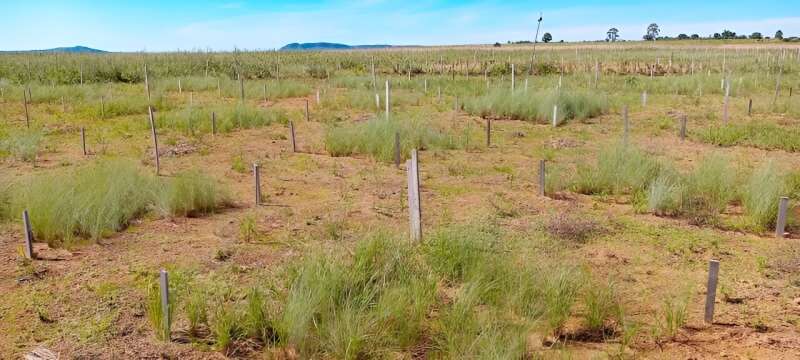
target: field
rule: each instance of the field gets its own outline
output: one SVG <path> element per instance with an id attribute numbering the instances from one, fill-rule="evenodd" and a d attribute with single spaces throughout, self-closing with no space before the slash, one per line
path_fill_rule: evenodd
<path id="1" fill-rule="evenodd" d="M 0 317 L 0 358 L 19 358 L 33 351 L 58 353 L 64 358 L 319 358 L 324 359 L 409 358 L 800 358 L 800 93 L 800 46 L 777 43 L 698 43 L 554 44 L 531 46 L 419 48 L 340 52 L 143 53 L 86 55 L 0 54 Z M 418 150 L 422 237 L 418 243 L 410 239 L 407 165 Z M 704 321 L 710 260 L 720 261 L 713 322 Z M 23 210 L 30 215 L 34 257 L 26 258 Z M 776 235 L 780 197 L 788 197 L 785 234 Z M 168 273 L 168 302 L 163 302 L 159 271 Z M 544 188 L 539 184 L 541 160 L 545 160 Z"/>

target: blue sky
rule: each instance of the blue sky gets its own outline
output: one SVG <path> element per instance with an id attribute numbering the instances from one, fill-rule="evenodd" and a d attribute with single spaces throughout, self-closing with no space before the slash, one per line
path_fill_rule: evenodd
<path id="1" fill-rule="evenodd" d="M 765 0 L 756 2 L 740 0 L 714 1 L 681 0 L 650 2 L 621 0 L 525 1 L 394 1 L 384 0 L 330 1 L 178 0 L 103 1 L 33 0 L 24 1 L 6 0 L 0 4 L 0 50 L 41 49 L 62 46 L 82 45 L 113 51 L 158 51 L 208 49 L 216 50 L 277 48 L 287 43 L 324 41 L 357 44 L 433 45 L 490 43 L 533 38 L 539 11 L 544 17 L 542 32 L 551 32 L 555 40 L 577 41 L 602 39 L 609 27 L 617 27 L 623 39 L 640 39 L 648 23 L 655 22 L 661 26 L 663 35 L 676 35 L 681 33 L 706 35 L 726 29 L 748 34 L 759 31 L 771 37 L 779 28 L 787 35 L 800 35 L 800 9 L 795 0 Z"/>

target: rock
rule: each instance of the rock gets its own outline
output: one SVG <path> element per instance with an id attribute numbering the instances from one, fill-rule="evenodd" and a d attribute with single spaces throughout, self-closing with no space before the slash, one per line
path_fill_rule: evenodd
<path id="1" fill-rule="evenodd" d="M 59 356 L 53 352 L 41 346 L 38 346 L 32 350 L 28 353 L 24 355 L 24 360 L 54 360 L 59 359 Z"/>

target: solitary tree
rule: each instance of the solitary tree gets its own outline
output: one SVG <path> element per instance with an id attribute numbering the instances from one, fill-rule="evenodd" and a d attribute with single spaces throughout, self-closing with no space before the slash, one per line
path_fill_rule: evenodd
<path id="1" fill-rule="evenodd" d="M 775 39 L 782 40 L 783 38 L 783 34 L 782 30 L 778 30 L 775 34 Z"/>
<path id="2" fill-rule="evenodd" d="M 689 36 L 686 34 L 682 34 L 684 33 L 680 34 L 679 34 L 677 38 L 680 40 L 685 40 L 689 39 Z"/>
<path id="3" fill-rule="evenodd" d="M 750 35 L 750 39 L 754 39 L 758 40 L 763 39 L 763 37 L 761 33 L 759 32 L 754 32 Z"/>
<path id="4" fill-rule="evenodd" d="M 736 37 L 736 33 L 726 29 L 721 33 L 721 37 L 724 39 L 735 39 Z"/>
<path id="5" fill-rule="evenodd" d="M 697 34 L 692 34 L 691 37 L 691 39 L 695 40 L 700 39 L 700 36 Z"/>
<path id="6" fill-rule="evenodd" d="M 618 37 L 619 31 L 617 28 L 610 28 L 607 32 L 607 40 L 613 42 L 615 42 Z"/>
<path id="7" fill-rule="evenodd" d="M 547 32 L 543 34 L 542 39 L 543 42 L 548 43 L 553 40 L 553 39 L 552 35 L 548 32 Z"/>
<path id="8" fill-rule="evenodd" d="M 647 32 L 645 36 L 646 41 L 647 40 L 651 40 L 655 41 L 658 36 L 660 32 L 659 26 L 655 23 L 651 23 L 647 28 Z"/>

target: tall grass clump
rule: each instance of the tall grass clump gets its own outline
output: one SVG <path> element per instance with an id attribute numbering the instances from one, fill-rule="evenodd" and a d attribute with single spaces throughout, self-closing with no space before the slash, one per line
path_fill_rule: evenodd
<path id="1" fill-rule="evenodd" d="M 133 220 L 152 208 L 156 208 L 160 214 L 177 216 L 192 215 L 208 212 L 227 202 L 226 192 L 212 180 L 195 171 L 180 174 L 174 178 L 162 180 L 144 174 L 133 162 L 115 159 L 106 159 L 72 170 L 61 170 L 42 175 L 34 176 L 22 186 L 15 186 L 18 190 L 9 199 L 9 208 L 13 214 L 19 214 L 25 209 L 29 210 L 32 226 L 36 239 L 55 246 L 78 237 L 97 239 L 123 229 Z"/>
<path id="2" fill-rule="evenodd" d="M 599 152 L 596 166 L 578 166 L 573 186 L 574 191 L 585 194 L 609 194 L 613 195 L 628 194 L 634 194 L 644 191 L 653 179 L 658 176 L 661 165 L 654 157 L 631 146 L 616 144 Z"/>
<path id="3" fill-rule="evenodd" d="M 213 112 L 216 117 L 217 132 L 227 133 L 237 129 L 246 129 L 266 126 L 276 123 L 284 124 L 288 123 L 288 116 L 285 111 L 278 109 L 260 109 L 239 104 L 241 105 L 223 106 L 206 109 L 195 107 L 189 107 L 176 111 L 166 112 L 156 117 L 159 127 L 175 130 L 188 135 L 204 134 L 211 133 L 212 129 L 211 121 Z"/>
<path id="4" fill-rule="evenodd" d="M 608 101 L 604 96 L 584 91 L 549 90 L 532 92 L 524 94 L 519 91 L 513 94 L 508 90 L 502 90 L 495 90 L 485 95 L 467 99 L 464 104 L 466 111 L 474 115 L 485 117 L 498 117 L 530 121 L 550 124 L 552 120 L 554 106 L 558 105 L 558 116 L 557 120 L 559 123 L 569 120 L 582 120 L 598 116 L 608 110 Z"/>
<path id="5" fill-rule="evenodd" d="M 351 258 L 326 256 L 322 254 L 311 256 L 292 270 L 289 277 L 281 316 L 277 322 L 279 337 L 285 343 L 298 349 L 304 356 L 352 359 L 377 356 L 382 349 L 404 349 L 418 340 L 421 335 L 422 323 L 434 298 L 434 283 L 412 252 L 410 247 L 403 245 L 386 234 L 379 234 L 360 244 Z"/>
<path id="6" fill-rule="evenodd" d="M 657 215 L 668 216 L 685 216 L 697 224 L 707 223 L 715 220 L 716 216 L 724 211 L 729 203 L 736 197 L 736 177 L 727 157 L 715 154 L 704 158 L 696 168 L 688 174 L 684 175 L 668 168 L 664 167 L 657 178 L 652 181 L 647 192 L 647 198 L 648 210 Z"/>
<path id="7" fill-rule="evenodd" d="M 780 197 L 786 195 L 786 185 L 785 180 L 777 167 L 771 160 L 763 164 L 752 173 L 745 185 L 741 195 L 742 201 L 748 221 L 748 225 L 757 231 L 764 231 L 774 225 L 776 220 L 778 209 L 778 201 Z"/>
<path id="8" fill-rule="evenodd" d="M 83 236 L 96 239 L 122 229 L 134 218 L 145 211 L 151 202 L 150 190 L 153 186 L 153 179 L 143 175 L 133 163 L 119 160 L 106 160 L 71 171 L 65 171 L 37 176 L 30 180 L 27 185 L 18 187 L 18 191 L 11 200 L 13 212 L 20 213 L 25 209 L 29 210 L 33 230 L 37 240 L 45 241 L 52 245 L 56 245 L 75 236 Z"/>
<path id="9" fill-rule="evenodd" d="M 162 216 L 174 216 L 185 217 L 208 213 L 212 213 L 221 206 L 229 204 L 230 200 L 228 193 L 217 181 L 198 170 L 190 170 L 179 173 L 173 177 L 162 180 L 162 186 L 159 186 L 156 195 L 156 208 Z"/>
<path id="10" fill-rule="evenodd" d="M 408 119 L 387 119 L 376 117 L 365 122 L 341 126 L 334 126 L 329 128 L 325 136 L 325 145 L 328 152 L 333 156 L 350 156 L 356 154 L 368 154 L 381 161 L 391 161 L 394 157 L 395 134 L 399 132 L 401 143 L 401 157 L 405 159 L 409 156 L 412 149 L 426 150 L 433 149 L 463 149 L 478 145 L 479 141 L 471 141 L 475 131 L 469 126 L 459 130 L 438 130 L 429 122 L 417 117 L 412 117 Z"/>
<path id="11" fill-rule="evenodd" d="M 44 135 L 42 131 L 38 129 L 26 129 L 13 131 L 6 134 L 0 133 L 0 156 L 4 153 L 10 155 L 17 160 L 35 163 Z"/>
<path id="12" fill-rule="evenodd" d="M 782 127 L 774 124 L 753 122 L 744 124 L 731 124 L 724 126 L 711 126 L 699 132 L 699 137 L 700 141 L 720 146 L 750 146 L 767 150 L 775 150 L 779 149 L 791 152 L 796 152 L 800 151 L 800 130 Z"/>

